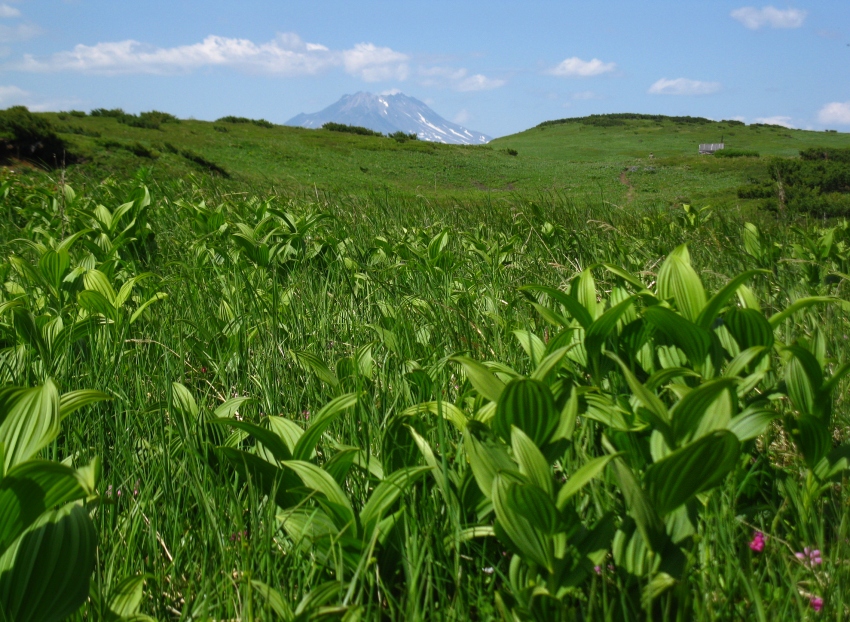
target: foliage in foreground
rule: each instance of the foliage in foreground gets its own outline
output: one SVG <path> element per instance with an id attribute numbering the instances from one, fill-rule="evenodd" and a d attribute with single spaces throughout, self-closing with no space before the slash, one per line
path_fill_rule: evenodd
<path id="1" fill-rule="evenodd" d="M 233 199 L 197 182 L 147 190 L 144 173 L 135 184 L 101 183 L 86 194 L 10 181 L 3 186 L 5 220 L 0 307 L 0 438 L 7 461 L 0 490 L 23 490 L 10 479 L 28 464 L 63 476 L 75 493 L 27 511 L 28 523 L 0 517 L 0 533 L 9 533 L 0 588 L 20 596 L 28 578 L 20 569 L 33 533 L 72 514 L 89 544 L 77 550 L 85 559 L 63 575 L 88 584 L 67 599 L 67 610 L 96 619 L 138 619 L 141 610 L 158 619 L 444 618 L 449 619 L 682 619 L 816 615 L 821 608 L 843 617 L 849 509 L 842 501 L 848 463 L 846 402 L 848 227 L 749 223 L 707 209 L 633 214 L 601 205 L 585 208 L 544 196 L 519 203 L 443 211 L 423 203 L 311 202 L 297 198 Z M 27 483 L 19 507 L 35 503 L 37 486 Z M 12 448 L 29 437 L 25 455 Z M 72 390 L 60 399 L 56 384 Z"/>

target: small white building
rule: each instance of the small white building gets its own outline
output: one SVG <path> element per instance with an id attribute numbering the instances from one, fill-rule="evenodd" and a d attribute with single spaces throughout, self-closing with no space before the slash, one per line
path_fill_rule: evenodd
<path id="1" fill-rule="evenodd" d="M 725 149 L 725 143 L 712 143 L 710 144 L 699 144 L 699 154 L 712 154 L 719 150 Z"/>

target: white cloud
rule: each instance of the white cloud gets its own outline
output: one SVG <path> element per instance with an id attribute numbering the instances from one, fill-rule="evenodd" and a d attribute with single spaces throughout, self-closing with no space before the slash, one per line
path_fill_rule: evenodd
<path id="1" fill-rule="evenodd" d="M 501 79 L 492 79 L 480 74 L 476 74 L 466 78 L 459 82 L 455 88 L 459 91 L 466 92 L 488 90 L 498 88 L 506 84 L 506 81 Z"/>
<path id="2" fill-rule="evenodd" d="M 343 62 L 346 72 L 362 79 L 367 82 L 375 82 L 396 79 L 403 81 L 407 78 L 409 71 L 407 64 L 408 56 L 386 47 L 378 47 L 370 43 L 359 43 L 353 48 L 342 52 Z"/>
<path id="3" fill-rule="evenodd" d="M 20 24 L 16 26 L 8 26 L 4 24 L 0 24 L 0 43 L 8 43 L 27 40 L 38 35 L 41 31 L 38 27 L 31 24 Z"/>
<path id="4" fill-rule="evenodd" d="M 756 30 L 766 26 L 773 28 L 798 28 L 802 26 L 807 15 L 806 11 L 795 9 L 778 9 L 772 6 L 765 6 L 760 9 L 753 7 L 743 7 L 732 11 L 730 15 L 749 29 Z"/>
<path id="5" fill-rule="evenodd" d="M 850 101 L 846 102 L 833 102 L 825 105 L 819 112 L 818 117 L 818 121 L 823 124 L 850 125 Z"/>
<path id="6" fill-rule="evenodd" d="M 0 18 L 12 18 L 19 17 L 21 14 L 20 10 L 17 9 L 6 4 L 0 4 Z"/>
<path id="7" fill-rule="evenodd" d="M 755 118 L 755 122 L 764 124 L 773 125 L 777 125 L 789 128 L 793 128 L 792 118 L 788 116 L 776 115 L 778 116 L 765 117 L 761 117 Z"/>
<path id="8" fill-rule="evenodd" d="M 385 47 L 378 47 L 370 43 L 361 43 L 348 50 L 334 51 L 321 44 L 303 42 L 295 33 L 278 34 L 271 42 L 258 44 L 249 40 L 210 35 L 199 43 L 168 48 L 158 48 L 132 40 L 99 43 L 91 46 L 81 44 L 68 51 L 60 52 L 45 58 L 25 55 L 23 60 L 10 68 L 24 71 L 41 72 L 68 71 L 105 74 L 167 74 L 182 73 L 206 67 L 223 67 L 282 76 L 312 75 L 336 67 L 341 67 L 348 73 L 370 82 L 392 79 L 404 80 L 408 75 L 407 55 Z"/>
<path id="9" fill-rule="evenodd" d="M 566 59 L 556 66 L 548 71 L 549 74 L 562 77 L 586 77 L 595 76 L 614 71 L 616 68 L 616 64 L 612 62 L 606 63 L 596 58 L 586 62 L 578 57 L 572 57 Z"/>
<path id="10" fill-rule="evenodd" d="M 4 106 L 17 105 L 22 103 L 28 100 L 30 94 L 26 91 L 16 86 L 10 85 L 4 86 L 0 85 L 0 105 Z"/>
<path id="11" fill-rule="evenodd" d="M 668 95 L 705 95 L 715 93 L 722 88 L 720 83 L 716 82 L 709 82 L 694 80 L 683 78 L 672 79 L 662 78 L 655 82 L 648 90 L 649 94 Z"/>
<path id="12" fill-rule="evenodd" d="M 440 88 L 448 87 L 457 91 L 466 92 L 489 90 L 501 87 L 506 84 L 506 80 L 489 78 L 482 74 L 468 75 L 468 71 L 463 68 L 439 67 L 419 68 L 419 73 L 422 85 Z"/>

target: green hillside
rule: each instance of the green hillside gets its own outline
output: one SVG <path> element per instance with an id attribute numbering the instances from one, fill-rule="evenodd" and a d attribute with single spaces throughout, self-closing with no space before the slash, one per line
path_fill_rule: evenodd
<path id="1" fill-rule="evenodd" d="M 234 118 L 242 122 L 176 120 L 165 114 L 163 122 L 147 123 L 138 117 L 93 116 L 70 113 L 46 113 L 39 116 L 50 121 L 78 160 L 66 173 L 85 177 L 126 176 L 142 166 L 151 168 L 155 177 L 166 178 L 213 171 L 227 187 L 273 188 L 277 191 L 387 192 L 426 197 L 499 197 L 511 192 L 526 195 L 555 191 L 580 202 L 603 200 L 619 206 L 644 207 L 669 207 L 684 203 L 751 209 L 761 204 L 755 199 L 740 199 L 736 189 L 749 182 L 767 180 L 766 160 L 770 156 L 795 157 L 803 149 L 814 147 L 850 147 L 850 134 L 793 130 L 784 127 L 695 118 L 640 115 L 606 115 L 546 122 L 535 128 L 479 146 L 457 146 L 322 130 L 308 130 Z M 757 152 L 760 157 L 723 158 L 697 155 L 699 143 L 725 141 L 728 150 Z"/>

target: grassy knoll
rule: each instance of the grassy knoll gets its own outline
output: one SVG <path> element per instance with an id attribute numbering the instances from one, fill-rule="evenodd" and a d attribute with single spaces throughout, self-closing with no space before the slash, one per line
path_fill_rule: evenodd
<path id="1" fill-rule="evenodd" d="M 772 155 L 793 157 L 802 149 L 818 146 L 849 147 L 848 134 L 790 130 L 776 126 L 746 126 L 735 123 L 677 123 L 672 120 L 627 120 L 611 127 L 572 122 L 548 125 L 496 140 L 485 146 L 454 146 L 277 126 L 263 127 L 248 123 L 185 121 L 161 124 L 159 129 L 145 129 L 119 123 L 116 118 L 46 114 L 70 146 L 86 160 L 81 170 L 97 179 L 108 174 L 128 175 L 140 165 L 151 166 L 165 178 L 208 170 L 209 166 L 191 160 L 193 153 L 224 170 L 240 184 L 285 189 L 308 187 L 342 192 L 391 191 L 434 198 L 445 195 L 479 197 L 485 192 L 497 197 L 514 192 L 528 195 L 542 190 L 566 193 L 578 200 L 605 200 L 620 206 L 671 206 L 684 203 L 750 210 L 757 203 L 737 197 L 736 189 L 752 179 L 765 177 L 764 158 Z M 697 145 L 702 142 L 718 142 L 723 138 L 730 149 L 757 151 L 762 157 L 724 158 L 697 155 Z"/>
<path id="2" fill-rule="evenodd" d="M 241 123 L 219 132 L 206 122 L 165 122 L 158 131 L 119 124 L 112 118 L 58 118 L 100 135 L 66 134 L 84 160 L 63 171 L 0 168 L 0 620 L 287 620 L 613 620 L 846 619 L 849 615 L 850 506 L 846 503 L 850 463 L 850 226 L 775 212 L 672 208 L 664 192 L 696 192 L 703 180 L 722 176 L 676 163 L 685 190 L 665 187 L 648 200 L 636 189 L 629 209 L 611 199 L 604 182 L 628 194 L 621 160 L 565 163 L 488 148 L 457 148 Z M 469 187 L 473 170 L 496 176 L 513 167 L 539 181 L 500 193 Z M 574 193 L 547 180 L 534 163 L 585 172 Z M 437 162 L 456 161 L 456 184 L 418 192 Z M 363 181 L 373 165 L 386 166 L 378 184 Z M 213 163 L 230 176 L 208 173 L 198 159 Z M 307 163 L 286 165 L 285 154 L 303 154 Z M 410 174 L 419 158 L 430 167 Z"/>

